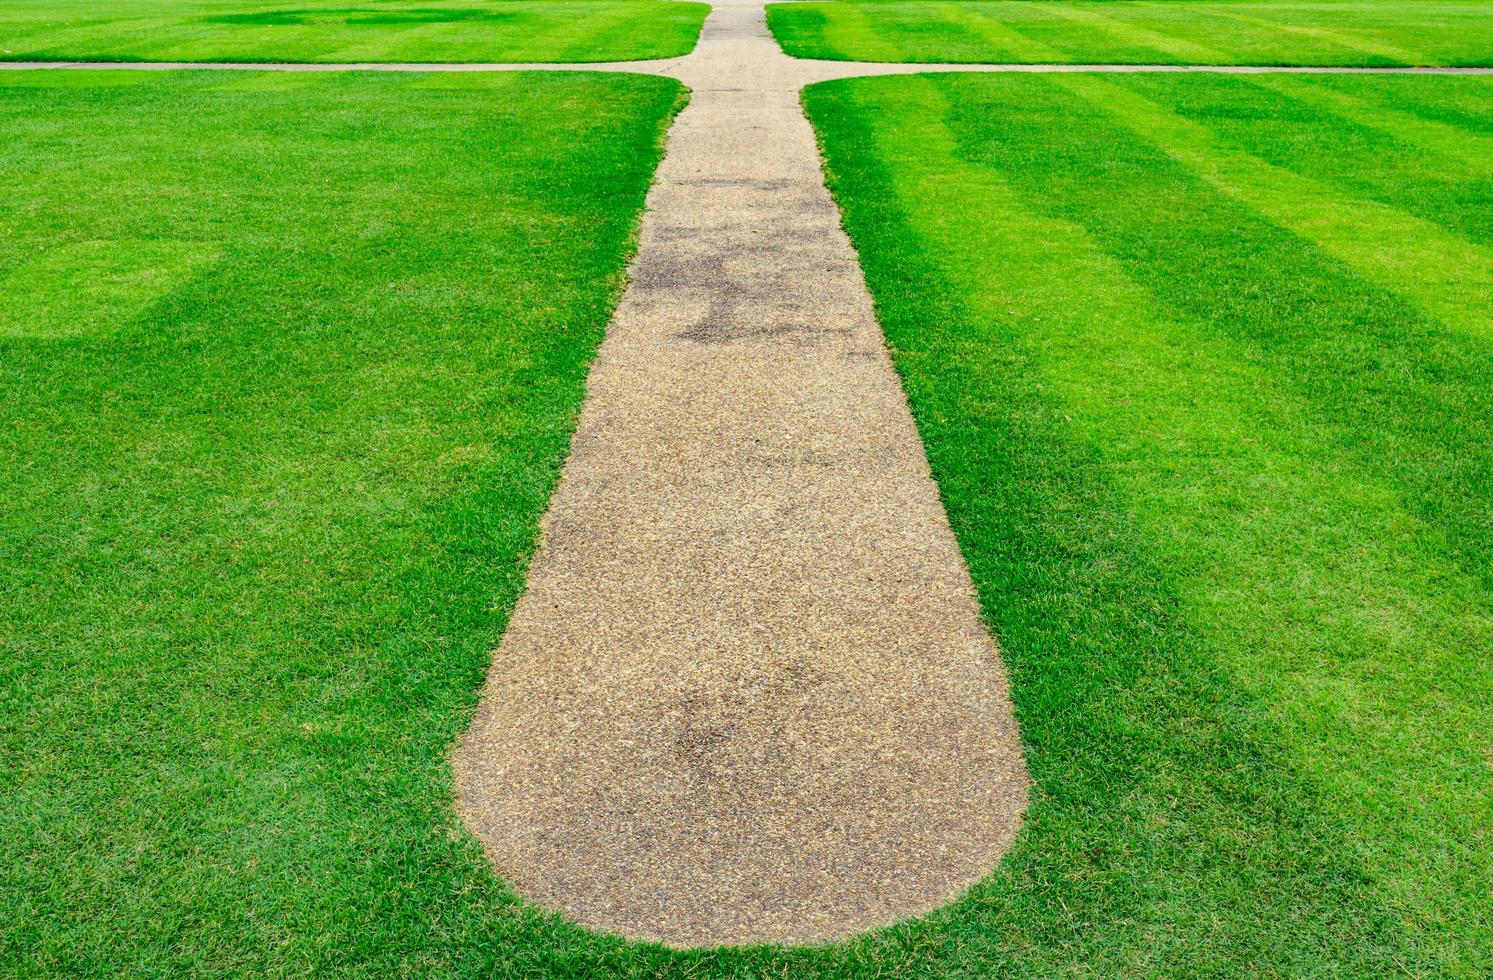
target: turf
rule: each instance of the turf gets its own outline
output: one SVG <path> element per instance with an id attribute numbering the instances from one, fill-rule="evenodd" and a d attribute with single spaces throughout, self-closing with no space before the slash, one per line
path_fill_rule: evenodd
<path id="1" fill-rule="evenodd" d="M 1037 789 L 1025 831 L 1007 860 L 963 900 L 931 916 L 834 947 L 677 953 L 589 934 L 514 898 L 451 812 L 447 748 L 466 722 L 535 537 L 678 86 L 661 79 L 578 75 L 376 76 L 100 73 L 0 76 L 0 630 L 0 975 L 236 974 L 717 977 L 1485 975 L 1493 969 L 1490 690 L 1493 414 L 1489 412 L 1493 99 L 1482 79 L 963 77 L 832 82 L 806 95 L 948 507 L 1009 664 Z"/>
<path id="2" fill-rule="evenodd" d="M 1493 970 L 1493 748 L 1485 711 L 1493 696 L 1493 398 L 1493 225 L 1492 85 L 1481 79 L 1063 75 L 856 80 L 812 87 L 805 96 L 941 488 L 1009 666 L 1037 793 L 1019 850 L 954 918 L 988 969 L 1004 974 L 1429 974 L 1479 977 Z"/>
<path id="3" fill-rule="evenodd" d="M 573 931 L 514 904 L 453 814 L 446 752 L 472 712 L 487 661 L 513 602 L 574 421 L 588 364 L 619 291 L 642 200 L 682 87 L 664 78 L 586 74 L 428 75 L 12 72 L 0 83 L 0 474 L 0 975 L 425 973 L 536 958 Z"/>
<path id="4" fill-rule="evenodd" d="M 0 0 L 0 60 L 391 62 L 592 62 L 673 57 L 687 53 L 693 47 L 709 5 L 675 0 L 320 0 L 312 7 L 299 0 L 69 0 Z"/>
<path id="5" fill-rule="evenodd" d="M 839 0 L 772 4 L 768 8 L 768 24 L 787 52 L 796 57 L 901 62 L 999 62 L 1004 63 L 1485 66 L 1493 64 L 1493 4 L 1483 0 L 1179 0 L 962 0 Z"/>

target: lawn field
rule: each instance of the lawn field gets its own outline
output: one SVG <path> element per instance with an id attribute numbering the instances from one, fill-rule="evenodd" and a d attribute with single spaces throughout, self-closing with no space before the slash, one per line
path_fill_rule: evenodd
<path id="1" fill-rule="evenodd" d="M 940 74 L 828 81 L 801 95 L 955 532 L 1008 671 L 1032 790 L 1015 844 L 969 893 L 933 913 L 826 946 L 669 949 L 588 930 L 517 897 L 455 811 L 452 761 L 528 568 L 672 119 L 689 95 L 669 78 L 595 72 L 129 71 L 0 71 L 0 964 L 0 976 L 369 976 L 867 980 L 916 978 L 1493 976 L 1493 77 L 1174 73 Z M 868 60 L 1493 65 L 1493 0 L 813 2 L 772 6 L 771 29 L 797 56 Z M 284 0 L 0 0 L 0 58 L 354 61 L 610 60 L 678 55 L 692 48 L 707 7 L 670 0 L 333 0 L 313 9 Z M 748 207 L 742 188 L 796 202 L 795 180 L 822 196 L 781 57 L 758 69 L 736 21 L 693 66 L 724 119 L 759 97 L 800 139 L 793 181 L 771 141 L 723 178 L 671 161 L 691 223 L 656 222 L 637 275 L 670 342 L 697 308 L 751 326 L 737 245 L 772 270 L 835 227 Z M 658 781 L 693 779 L 738 723 L 691 727 L 693 704 L 648 719 L 689 764 Z M 691 629 L 721 622 L 717 588 L 655 606 Z M 710 370 L 775 371 L 765 347 L 719 343 Z M 769 419 L 835 469 L 816 425 L 839 410 Z M 583 802 L 638 825 L 611 766 Z M 675 147 L 712 154 L 744 135 L 708 118 Z M 740 487 L 785 461 L 759 449 L 726 457 Z M 849 253 L 810 281 L 865 300 Z M 726 777 L 778 777 L 772 745 L 798 737 L 786 715 L 780 738 Z M 762 509 L 812 506 L 817 487 L 788 482 Z M 847 879 L 807 839 L 802 865 L 840 885 Z M 940 757 L 902 708 L 914 746 L 889 764 Z M 606 365 L 623 373 L 660 349 L 640 342 Z M 727 685 L 728 719 L 767 715 Z M 581 634 L 605 616 L 582 578 Z M 828 302 L 791 342 L 834 329 Z M 715 880 L 767 891 L 734 865 Z M 826 383 L 864 348 L 825 358 Z M 618 688 L 586 675 L 609 711 Z M 879 833 L 852 813 L 847 835 Z M 764 553 L 764 575 L 795 566 Z"/>
<path id="2" fill-rule="evenodd" d="M 1482 0 L 1211 0 L 1077 0 L 1063 3 L 1046 0 L 838 0 L 769 4 L 769 27 L 788 53 L 796 57 L 897 62 L 987 62 L 1000 63 L 1487 66 L 1493 64 L 1493 4 Z"/>
<path id="3" fill-rule="evenodd" d="M 489 657 L 515 596 L 582 397 L 584 374 L 620 288 L 638 214 L 682 87 L 664 78 L 583 74 L 428 75 L 13 72 L 0 82 L 0 472 L 0 910 L 0 975 L 435 973 L 533 957 L 577 932 L 516 906 L 452 811 L 447 750 L 470 716 Z"/>
<path id="4" fill-rule="evenodd" d="M 1486 718 L 1493 688 L 1493 252 L 1493 87 L 1487 79 L 1321 77 L 954 76 L 833 82 L 807 90 L 808 107 L 950 513 L 1010 669 L 1036 792 L 1023 840 L 975 900 L 989 918 L 989 962 L 1013 974 L 1487 975 L 1493 968 L 1493 741 Z"/>
<path id="5" fill-rule="evenodd" d="M 675 0 L 320 0 L 313 8 L 295 0 L 52 0 L 0 0 L 0 60 L 391 62 L 592 62 L 673 57 L 687 52 L 693 47 L 709 5 Z"/>

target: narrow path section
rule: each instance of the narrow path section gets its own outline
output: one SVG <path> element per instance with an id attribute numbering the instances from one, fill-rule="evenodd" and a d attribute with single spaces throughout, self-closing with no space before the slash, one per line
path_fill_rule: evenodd
<path id="1" fill-rule="evenodd" d="M 631 280 L 591 374 L 589 395 L 528 583 L 497 653 L 476 719 L 455 756 L 460 811 L 503 875 L 525 895 L 598 929 L 684 946 L 833 940 L 949 902 L 994 865 L 1015 834 L 1026 801 L 1027 776 L 1001 661 L 984 625 L 838 212 L 824 185 L 814 137 L 798 103 L 805 67 L 781 54 L 766 32 L 760 2 L 717 3 L 697 52 L 674 69 L 694 94 L 674 127 L 650 200 Z"/>

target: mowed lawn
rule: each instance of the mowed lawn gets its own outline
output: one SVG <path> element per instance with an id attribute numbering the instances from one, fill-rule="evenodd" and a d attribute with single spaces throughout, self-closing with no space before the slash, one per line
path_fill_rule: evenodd
<path id="1" fill-rule="evenodd" d="M 952 919 L 968 957 L 1008 974 L 1489 975 L 1493 962 L 1493 430 L 1493 85 L 1486 79 L 1259 76 L 953 76 L 837 82 L 811 88 L 805 97 L 957 533 L 1008 662 L 1036 789 L 1028 823 L 1013 855 Z"/>
<path id="2" fill-rule="evenodd" d="M 673 0 L 311 0 L 310 4 L 295 0 L 0 0 L 0 60 L 399 62 L 587 62 L 674 57 L 692 50 L 709 5 Z"/>
<path id="3" fill-rule="evenodd" d="M 768 7 L 769 25 L 787 52 L 797 57 L 878 61 L 1124 64 L 1371 65 L 1493 66 L 1493 3 L 1486 0 L 1061 0 L 836 0 L 772 4 Z"/>
<path id="4" fill-rule="evenodd" d="M 567 447 L 588 364 L 620 291 L 642 201 L 682 87 L 664 78 L 583 74 L 429 75 L 12 72 L 0 81 L 0 627 L 0 975 L 436 973 L 563 955 L 571 929 L 514 904 L 452 812 L 448 749 L 469 718 Z"/>

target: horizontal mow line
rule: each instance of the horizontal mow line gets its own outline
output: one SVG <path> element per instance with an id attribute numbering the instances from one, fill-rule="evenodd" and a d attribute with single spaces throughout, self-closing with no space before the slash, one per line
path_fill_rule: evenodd
<path id="1" fill-rule="evenodd" d="M 1129 64 L 1008 63 L 892 63 L 802 59 L 803 76 L 820 80 L 882 75 L 967 72 L 982 73 L 1169 73 L 1294 74 L 1428 75 L 1493 75 L 1493 67 L 1397 66 L 1300 66 Z M 525 71 L 585 71 L 643 73 L 673 76 L 682 58 L 638 61 L 547 63 L 398 63 L 188 62 L 0 61 L 0 70 L 116 70 L 149 71 L 206 70 L 232 71 L 450 73 Z"/>

